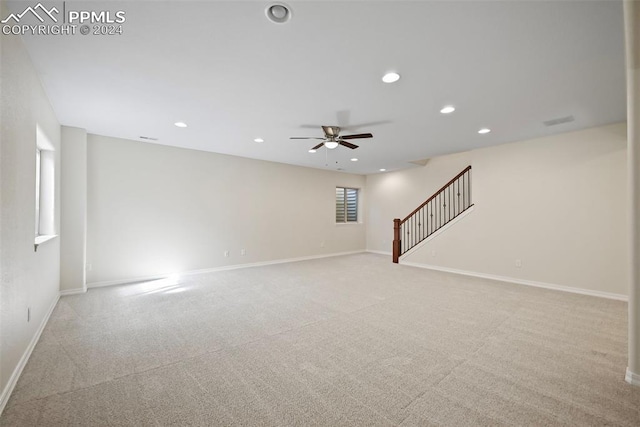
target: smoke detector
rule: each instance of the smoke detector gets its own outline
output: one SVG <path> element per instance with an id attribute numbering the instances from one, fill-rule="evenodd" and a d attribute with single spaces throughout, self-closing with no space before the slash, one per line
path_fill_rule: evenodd
<path id="1" fill-rule="evenodd" d="M 278 24 L 282 24 L 288 22 L 291 18 L 292 15 L 291 8 L 287 5 L 283 3 L 273 3 L 265 8 L 265 13 L 267 17 L 270 21 Z"/>

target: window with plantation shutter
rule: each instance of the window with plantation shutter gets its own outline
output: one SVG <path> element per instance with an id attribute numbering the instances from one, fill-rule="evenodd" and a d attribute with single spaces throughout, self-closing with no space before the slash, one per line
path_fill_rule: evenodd
<path id="1" fill-rule="evenodd" d="M 358 222 L 358 189 L 338 187 L 336 189 L 336 222 L 339 223 Z"/>

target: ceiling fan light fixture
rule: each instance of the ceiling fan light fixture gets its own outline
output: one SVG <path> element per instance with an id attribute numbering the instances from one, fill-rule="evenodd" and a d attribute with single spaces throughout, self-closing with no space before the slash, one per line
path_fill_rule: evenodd
<path id="1" fill-rule="evenodd" d="M 283 24 L 289 21 L 292 15 L 291 8 L 287 5 L 283 3 L 273 3 L 265 8 L 265 13 L 268 19 L 272 22 L 278 24 Z"/>
<path id="2" fill-rule="evenodd" d="M 382 81 L 386 83 L 393 83 L 399 80 L 400 79 L 400 75 L 397 73 L 393 72 L 389 72 L 382 77 Z"/>
<path id="3" fill-rule="evenodd" d="M 324 141 L 324 146 L 328 149 L 334 149 L 338 147 L 339 143 L 334 141 L 326 141 L 325 143 Z"/>

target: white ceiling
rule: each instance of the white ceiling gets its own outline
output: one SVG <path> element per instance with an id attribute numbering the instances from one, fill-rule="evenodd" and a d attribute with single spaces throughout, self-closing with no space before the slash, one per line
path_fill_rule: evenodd
<path id="1" fill-rule="evenodd" d="M 410 162 L 445 154 L 626 120 L 622 1 L 287 1 L 294 15 L 287 24 L 275 24 L 266 19 L 267 1 L 178 1 L 66 2 L 67 9 L 126 11 L 123 35 L 25 36 L 26 44 L 61 124 L 84 128 L 91 133 L 138 140 L 141 135 L 158 138 L 157 143 L 311 167 L 338 169 L 361 174 L 412 167 Z M 375 138 L 351 141 L 361 145 L 356 151 L 344 148 L 307 153 L 316 142 L 289 140 L 290 136 L 322 136 L 320 125 L 344 125 L 353 133 L 372 132 Z M 573 115 L 575 121 L 547 128 L 542 121 Z M 384 84 L 380 77 L 390 69 L 402 75 L 400 82 Z M 450 103 L 458 109 L 451 115 L 441 115 L 439 109 Z M 476 133 L 483 126 L 493 129 L 487 136 Z M 186 130 L 173 126 L 176 120 L 188 123 Z M 25 1 L 10 7 L 15 10 L 24 9 Z M 265 138 L 263 144 L 252 141 L 256 137 Z"/>

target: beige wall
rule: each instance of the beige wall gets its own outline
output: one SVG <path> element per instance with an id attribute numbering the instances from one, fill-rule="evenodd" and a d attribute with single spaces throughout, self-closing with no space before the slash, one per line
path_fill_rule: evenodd
<path id="1" fill-rule="evenodd" d="M 87 274 L 87 284 L 93 284 L 180 272 L 243 264 L 361 250 L 365 250 L 365 224 L 335 225 L 335 186 L 364 188 L 365 176 L 319 170 L 126 140 L 88 135 L 88 210 L 87 263 L 93 267 Z M 241 249 L 245 249 L 246 255 L 240 255 Z M 231 256 L 223 257 L 227 249 Z"/>
<path id="2" fill-rule="evenodd" d="M 381 175 L 367 176 L 369 227 L 367 231 L 367 245 L 370 250 L 390 251 L 393 217 L 403 217 L 468 164 L 472 164 L 473 212 L 416 251 L 403 258 L 406 262 L 587 290 L 627 296 L 626 197 L 626 136 L 624 123 L 498 146 L 433 159 L 425 167 Z M 516 259 L 521 260 L 522 267 L 516 267 Z"/>
<path id="3" fill-rule="evenodd" d="M 0 305 L 0 411 L 3 406 L 31 347 L 44 321 L 58 296 L 60 248 L 59 237 L 44 243 L 34 253 L 35 225 L 35 168 L 36 130 L 38 126 L 52 144 L 55 151 L 55 210 L 54 231 L 59 233 L 60 203 L 60 128 L 20 38 L 11 36 L 2 36 L 0 103 L 1 107 L 0 160 Z M 6 16 L 3 3 L 0 16 Z M 30 307 L 31 318 L 28 322 L 27 312 Z"/>

